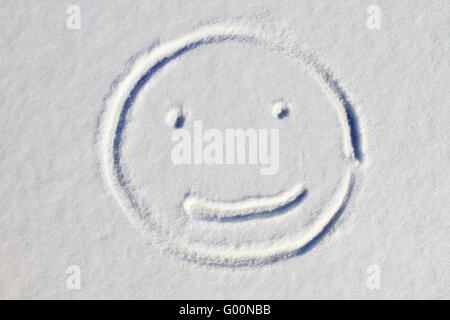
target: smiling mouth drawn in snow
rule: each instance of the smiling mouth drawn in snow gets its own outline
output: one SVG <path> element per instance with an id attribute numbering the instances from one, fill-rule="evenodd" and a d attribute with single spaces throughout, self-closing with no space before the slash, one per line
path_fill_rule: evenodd
<path id="1" fill-rule="evenodd" d="M 355 178 L 359 164 L 362 160 L 361 140 L 357 117 L 345 94 L 331 74 L 314 61 L 311 56 L 281 38 L 259 30 L 230 24 L 218 24 L 203 27 L 186 36 L 156 47 L 136 60 L 128 73 L 118 82 L 106 103 L 99 131 L 99 145 L 101 153 L 101 164 L 106 182 L 134 225 L 141 230 L 153 242 L 187 260 L 201 263 L 226 266 L 258 265 L 272 262 L 303 253 L 310 249 L 330 230 L 346 208 L 355 185 Z M 304 68 L 325 95 L 338 121 L 341 135 L 340 140 L 343 168 L 339 179 L 327 194 L 327 200 L 320 200 L 316 206 L 310 205 L 311 210 L 302 215 L 309 218 L 298 222 L 304 205 L 317 193 L 321 191 L 318 187 L 311 189 L 298 182 L 277 193 L 245 197 L 233 201 L 207 197 L 188 190 L 179 200 L 179 207 L 173 206 L 173 223 L 185 223 L 187 227 L 171 229 L 169 218 L 168 227 L 160 221 L 166 213 L 148 200 L 142 184 L 133 184 L 134 167 L 124 160 L 131 136 L 124 131 L 133 124 L 130 116 L 140 95 L 147 84 L 153 84 L 148 93 L 160 82 L 152 80 L 169 72 L 175 72 L 172 66 L 188 53 L 229 42 L 254 46 L 288 58 Z M 166 118 L 176 130 L 188 123 L 186 118 L 178 113 Z M 273 115 L 280 119 L 291 118 L 290 111 L 280 102 L 273 109 Z M 249 234 L 244 240 L 240 240 L 247 229 L 265 231 L 261 233 Z M 296 226 L 289 233 L 275 228 L 286 226 Z M 160 206 L 164 206 L 164 197 L 158 194 Z M 164 184 L 164 181 L 154 181 L 155 184 Z M 276 231 L 271 235 L 271 228 Z"/>
<path id="2" fill-rule="evenodd" d="M 306 190 L 303 186 L 299 185 L 294 187 L 290 190 L 274 196 L 268 196 L 257 198 L 251 198 L 243 200 L 231 202 L 218 201 L 210 200 L 195 196 L 189 196 L 184 200 L 183 205 L 184 211 L 198 219 L 224 221 L 235 221 L 239 219 L 251 218 L 252 217 L 258 218 L 271 216 L 285 212 L 291 207 L 298 204 L 306 194 Z"/>

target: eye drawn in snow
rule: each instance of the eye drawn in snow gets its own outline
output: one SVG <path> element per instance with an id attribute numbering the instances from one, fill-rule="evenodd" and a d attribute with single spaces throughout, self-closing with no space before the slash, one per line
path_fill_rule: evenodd
<path id="1" fill-rule="evenodd" d="M 303 253 L 310 249 L 330 230 L 346 208 L 355 185 L 359 164 L 363 159 L 358 119 L 346 95 L 332 75 L 294 44 L 263 31 L 233 24 L 217 24 L 205 26 L 181 38 L 159 45 L 136 59 L 128 73 L 118 82 L 106 103 L 100 126 L 99 143 L 102 169 L 107 184 L 133 224 L 153 242 L 173 253 L 190 261 L 214 265 L 237 266 L 266 264 Z M 205 125 L 229 127 L 233 125 L 250 127 L 261 121 L 259 128 L 276 128 L 280 134 L 280 174 L 256 177 L 253 183 L 250 166 L 177 165 L 170 162 L 173 132 L 187 132 L 194 127 L 195 119 L 202 119 Z M 193 152 L 198 147 L 194 138 L 192 144 Z"/>

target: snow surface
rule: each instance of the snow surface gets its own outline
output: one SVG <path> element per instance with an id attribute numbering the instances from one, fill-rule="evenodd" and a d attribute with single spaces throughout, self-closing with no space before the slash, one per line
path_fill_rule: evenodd
<path id="1" fill-rule="evenodd" d="M 450 80 L 450 3 L 446 1 L 160 1 L 93 1 L 1 2 L 1 133 L 0 298 L 124 298 L 193 299 L 412 298 L 450 298 L 450 224 L 448 215 L 450 192 Z M 260 165 L 174 165 L 170 159 L 173 130 L 192 129 L 199 119 L 206 129 L 254 128 L 280 130 L 280 166 L 277 175 L 260 175 Z M 66 26 L 68 4 L 81 7 L 81 30 L 69 30 Z M 381 9 L 381 28 L 373 31 L 366 26 L 370 4 Z M 67 287 L 68 266 L 78 265 L 82 279 L 79 291 Z M 374 264 L 381 272 L 379 289 L 370 288 L 369 281 Z"/>

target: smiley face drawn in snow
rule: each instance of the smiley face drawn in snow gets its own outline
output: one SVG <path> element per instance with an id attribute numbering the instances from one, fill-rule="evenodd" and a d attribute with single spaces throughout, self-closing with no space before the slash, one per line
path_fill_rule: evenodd
<path id="1" fill-rule="evenodd" d="M 345 209 L 354 186 L 356 172 L 362 157 L 356 116 L 344 93 L 330 75 L 302 51 L 276 38 L 238 26 L 226 24 L 204 27 L 182 38 L 156 47 L 136 60 L 129 72 L 117 85 L 107 101 L 100 128 L 101 163 L 107 183 L 135 226 L 142 230 L 149 239 L 177 255 L 196 262 L 226 266 L 253 265 L 268 263 L 306 251 L 326 233 Z M 261 175 L 259 166 L 246 164 L 234 165 L 188 164 L 175 165 L 171 159 L 172 133 L 178 130 L 193 132 L 200 119 L 205 129 L 211 128 L 223 132 L 231 128 L 277 129 L 279 133 L 279 167 L 276 175 Z"/>

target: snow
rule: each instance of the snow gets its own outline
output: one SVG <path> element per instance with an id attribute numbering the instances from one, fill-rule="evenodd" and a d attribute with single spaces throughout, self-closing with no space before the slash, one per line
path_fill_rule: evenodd
<path id="1" fill-rule="evenodd" d="M 448 1 L 375 1 L 150 1 L 75 1 L 81 13 L 81 29 L 69 29 L 66 24 L 68 3 L 47 0 L 36 3 L 5 1 L 1 2 L 1 133 L 0 298 L 66 298 L 249 299 L 360 298 L 365 299 L 450 298 L 450 224 L 448 216 L 450 186 L 448 161 L 450 154 L 449 26 L 450 6 Z M 175 164 L 171 161 L 172 133 L 178 130 L 193 130 L 195 121 L 202 121 L 205 130 L 253 129 L 279 131 L 279 171 L 274 175 L 261 175 L 259 164 Z M 371 4 L 381 8 L 381 28 L 371 29 L 367 19 L 372 13 Z M 74 267 L 78 265 L 81 279 L 79 289 L 68 286 Z M 372 288 L 373 270 L 380 270 L 379 288 Z"/>

